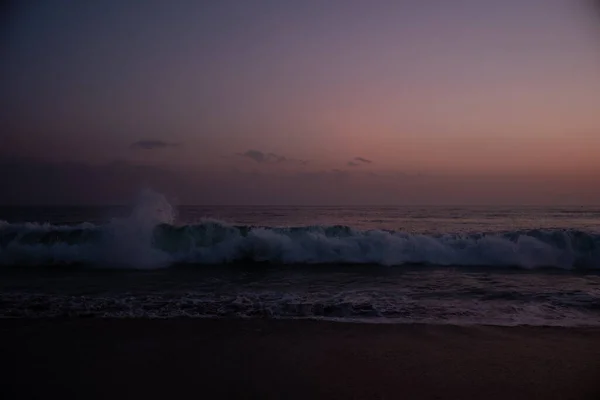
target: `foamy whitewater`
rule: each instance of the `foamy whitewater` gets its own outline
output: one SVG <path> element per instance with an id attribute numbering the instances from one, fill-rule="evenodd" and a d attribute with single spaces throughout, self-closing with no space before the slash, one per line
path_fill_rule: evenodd
<path id="1" fill-rule="evenodd" d="M 149 191 L 142 193 L 130 212 L 120 208 L 49 207 L 0 209 L 0 257 L 1 273 L 0 315 L 18 317 L 78 316 L 121 317 L 229 317 L 324 318 L 344 321 L 453 323 L 468 324 L 600 325 L 600 209 L 588 207 L 556 208 L 516 207 L 173 207 L 162 195 Z"/>

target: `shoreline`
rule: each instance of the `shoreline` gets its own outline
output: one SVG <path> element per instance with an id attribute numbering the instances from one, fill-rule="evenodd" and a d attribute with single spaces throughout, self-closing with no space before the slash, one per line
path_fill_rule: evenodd
<path id="1" fill-rule="evenodd" d="M 464 399 L 600 399 L 600 328 L 578 327 L 489 326 L 485 325 L 369 324 L 306 320 L 232 319 L 67 319 L 0 319 L 0 355 L 10 367 L 3 386 L 9 398 L 26 398 L 68 396 L 94 398 L 156 398 L 192 396 L 214 398 L 345 398 L 375 399 L 390 398 L 429 399 L 459 398 Z"/>

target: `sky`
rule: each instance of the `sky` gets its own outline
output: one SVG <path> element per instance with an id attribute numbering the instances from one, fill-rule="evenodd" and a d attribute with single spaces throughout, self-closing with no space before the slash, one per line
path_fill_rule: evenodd
<path id="1" fill-rule="evenodd" d="M 600 204 L 600 15 L 589 0 L 329 0 L 224 0 L 220 1 L 112 0 L 32 0 L 4 6 L 0 46 L 0 178 L 6 185 L 0 196 L 2 204 L 113 204 L 122 202 L 142 187 L 149 186 L 187 204 Z"/>

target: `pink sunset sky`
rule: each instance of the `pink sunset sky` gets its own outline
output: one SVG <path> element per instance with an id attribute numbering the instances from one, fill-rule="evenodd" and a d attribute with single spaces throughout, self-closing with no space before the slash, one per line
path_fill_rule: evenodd
<path id="1" fill-rule="evenodd" d="M 589 2 L 568 0 L 455 0 L 207 1 L 67 1 L 15 3 L 8 11 L 2 61 L 0 176 L 12 189 L 0 195 L 0 203 L 118 203 L 143 186 L 151 186 L 189 204 L 600 204 L 600 20 Z"/>

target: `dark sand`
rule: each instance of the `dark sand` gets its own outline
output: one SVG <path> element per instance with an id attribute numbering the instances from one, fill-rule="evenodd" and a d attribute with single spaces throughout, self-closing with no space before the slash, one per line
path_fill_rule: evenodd
<path id="1" fill-rule="evenodd" d="M 3 367 L 2 398 L 56 398 L 63 396 L 92 399 L 238 398 L 399 399 L 600 399 L 600 329 L 467 327 L 412 325 L 371 325 L 301 321 L 242 320 L 128 320 L 73 319 L 69 320 L 0 320 L 0 353 Z"/>

